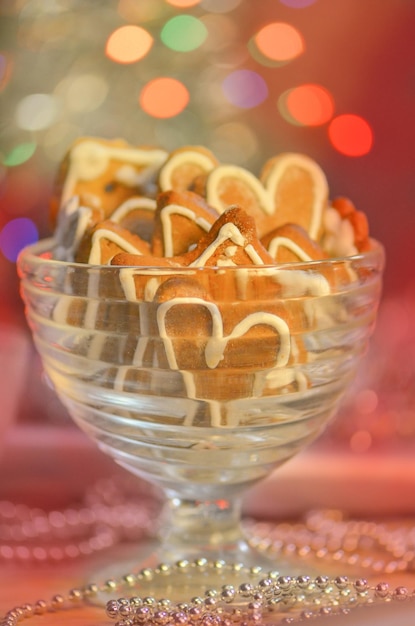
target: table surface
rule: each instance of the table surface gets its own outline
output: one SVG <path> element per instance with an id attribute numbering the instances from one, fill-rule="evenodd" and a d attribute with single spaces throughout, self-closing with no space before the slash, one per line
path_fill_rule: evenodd
<path id="1" fill-rule="evenodd" d="M 245 512 L 251 516 L 270 519 L 295 519 L 311 508 L 343 508 L 353 515 L 366 519 L 391 519 L 411 525 L 414 511 L 415 463 L 410 450 L 405 452 L 354 457 L 342 450 L 322 451 L 317 447 L 299 456 L 252 490 L 246 497 Z M 101 478 L 121 471 L 76 429 L 67 427 L 40 432 L 32 427 L 10 432 L 0 460 L 0 500 L 26 503 L 30 505 L 58 509 L 78 500 L 82 488 Z M 47 600 L 57 593 L 63 593 L 97 579 L 101 568 L 110 569 L 131 546 L 119 545 L 92 557 L 86 557 L 51 565 L 0 561 L 0 616 L 13 606 L 42 599 Z M 415 604 L 408 602 L 378 609 L 363 610 L 345 624 L 361 624 L 411 626 L 415 623 Z M 29 624 L 65 624 L 89 626 L 98 626 L 110 623 L 102 608 L 83 606 L 70 611 L 34 617 Z M 350 578 L 366 577 L 373 583 L 385 578 L 392 586 L 404 585 L 411 589 L 415 588 L 415 573 L 406 572 L 385 576 L 350 568 L 345 572 L 343 566 L 341 573 L 347 573 Z M 339 574 L 335 566 L 325 565 L 322 574 Z M 332 619 L 324 618 L 320 622 L 324 625 L 343 623 L 341 618 Z M 311 561 L 306 566 L 313 568 L 317 565 Z M 319 624 L 320 620 L 316 619 L 312 624 Z"/>

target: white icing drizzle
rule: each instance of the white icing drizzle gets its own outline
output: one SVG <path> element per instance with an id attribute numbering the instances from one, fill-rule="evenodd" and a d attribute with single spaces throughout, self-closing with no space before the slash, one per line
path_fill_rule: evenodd
<path id="1" fill-rule="evenodd" d="M 312 260 L 310 256 L 294 241 L 287 237 L 279 236 L 275 236 L 270 242 L 268 247 L 268 251 L 273 258 L 275 259 L 277 255 L 279 248 L 283 247 L 289 250 L 295 254 L 300 260 L 300 261 L 307 262 Z"/>
<path id="2" fill-rule="evenodd" d="M 124 148 L 106 145 L 90 139 L 77 143 L 73 148 L 70 154 L 70 163 L 67 174 L 62 193 L 62 203 L 66 202 L 68 198 L 72 196 L 75 187 L 78 181 L 90 181 L 95 179 L 104 174 L 108 167 L 110 160 L 119 161 L 140 167 L 150 168 L 152 173 L 167 159 L 167 154 L 164 150 L 154 149 L 144 149 Z M 143 173 L 143 180 L 147 180 L 149 172 Z"/>
<path id="3" fill-rule="evenodd" d="M 160 278 L 159 278 L 155 276 L 147 280 L 144 291 L 144 300 L 149 302 L 153 301 L 153 300 L 158 289 L 160 285 Z"/>
<path id="4" fill-rule="evenodd" d="M 239 166 L 233 165 L 220 165 L 213 169 L 208 175 L 206 187 L 206 196 L 207 202 L 217 209 L 222 214 L 229 205 L 221 200 L 220 193 L 221 180 L 226 179 L 235 179 L 239 181 L 243 181 L 253 192 L 257 198 L 261 208 L 267 215 L 272 215 L 274 211 L 274 200 L 256 176 L 249 171 Z"/>
<path id="5" fill-rule="evenodd" d="M 297 383 L 298 391 L 302 392 L 306 390 L 308 385 L 307 378 L 299 368 L 283 368 L 281 369 L 273 369 L 268 371 L 265 376 L 265 382 L 268 388 L 279 388 L 287 386 L 293 383 Z M 261 388 L 258 395 L 260 396 L 262 392 Z"/>
<path id="6" fill-rule="evenodd" d="M 123 202 L 110 216 L 111 221 L 119 223 L 131 212 L 137 209 L 142 209 L 154 212 L 156 208 L 156 201 L 152 199 L 144 197 L 132 197 Z"/>
<path id="7" fill-rule="evenodd" d="M 206 247 L 202 254 L 191 263 L 188 267 L 198 267 L 205 266 L 207 262 L 215 253 L 218 247 L 228 240 L 229 240 L 238 246 L 244 247 L 245 251 L 254 264 L 264 264 L 262 260 L 251 244 L 246 244 L 246 240 L 238 228 L 232 222 L 228 222 L 221 227 L 215 240 L 210 245 Z M 218 265 L 229 265 L 224 258 Z"/>
<path id="8" fill-rule="evenodd" d="M 320 274 L 315 272 L 310 272 L 303 270 L 294 270 L 290 271 L 282 270 L 276 270 L 272 272 L 273 281 L 280 283 L 285 288 L 284 297 L 301 297 L 305 295 L 318 296 L 323 296 L 331 294 L 330 286 L 326 278 Z"/>
<path id="9" fill-rule="evenodd" d="M 124 389 L 125 379 L 127 374 L 130 367 L 131 366 L 118 366 L 116 374 L 114 378 L 113 387 L 115 391 L 119 391 L 122 392 Z"/>
<path id="10" fill-rule="evenodd" d="M 192 209 L 175 204 L 172 204 L 164 206 L 160 213 L 160 218 L 162 227 L 164 247 L 164 257 L 170 257 L 174 256 L 173 244 L 174 245 L 171 219 L 173 215 L 178 215 L 187 218 L 192 221 L 204 231 L 207 232 L 211 229 L 211 225 L 207 219 L 201 216 L 198 216 Z"/>
<path id="11" fill-rule="evenodd" d="M 113 243 L 126 252 L 129 253 L 140 255 L 142 254 L 141 250 L 129 241 L 123 237 L 109 229 L 105 228 L 100 228 L 93 233 L 91 240 L 91 246 L 88 263 L 98 265 L 102 264 L 101 247 L 102 240 L 107 240 Z"/>
<path id="12" fill-rule="evenodd" d="M 264 185 L 274 202 L 276 191 L 287 169 L 291 167 L 304 169 L 312 178 L 314 186 L 314 201 L 311 208 L 311 217 L 310 224 L 307 230 L 311 238 L 316 239 L 319 233 L 322 221 L 322 211 L 328 195 L 328 187 L 326 178 L 321 168 L 311 159 L 303 155 L 295 153 L 287 153 L 277 161 L 270 171 L 265 181 Z"/>
<path id="13" fill-rule="evenodd" d="M 274 314 L 266 312 L 257 312 L 250 314 L 237 323 L 229 335 L 223 336 L 223 320 L 219 309 L 215 303 L 209 302 L 201 298 L 189 297 L 177 297 L 160 304 L 157 310 L 157 322 L 160 336 L 163 341 L 169 366 L 173 369 L 179 369 L 175 352 L 173 340 L 169 335 L 166 328 L 166 317 L 169 310 L 175 306 L 190 304 L 199 304 L 208 310 L 212 319 L 212 332 L 206 343 L 205 352 L 206 366 L 213 370 L 224 357 L 224 353 L 229 340 L 241 337 L 253 327 L 259 325 L 265 325 L 270 326 L 276 330 L 280 338 L 280 343 L 275 366 L 280 367 L 286 365 L 289 359 L 291 347 L 290 342 L 290 332 L 287 323 L 280 317 Z"/>
<path id="14" fill-rule="evenodd" d="M 214 164 L 209 156 L 197 151 L 187 150 L 185 151 L 179 152 L 172 156 L 170 158 L 163 166 L 160 172 L 159 179 L 159 186 L 162 191 L 166 191 L 171 189 L 174 187 L 173 182 L 173 174 L 174 170 L 178 169 L 185 164 L 198 165 L 203 172 L 208 172 L 213 169 Z"/>
<path id="15" fill-rule="evenodd" d="M 134 280 L 134 276 L 130 268 L 120 268 L 119 273 L 119 277 L 121 286 L 123 290 L 125 296 L 127 300 L 133 302 L 137 300 L 136 296 L 136 292 Z"/>
<path id="16" fill-rule="evenodd" d="M 245 251 L 251 260 L 255 265 L 263 265 L 264 263 L 260 256 L 255 249 L 252 244 L 247 244 L 245 247 Z"/>

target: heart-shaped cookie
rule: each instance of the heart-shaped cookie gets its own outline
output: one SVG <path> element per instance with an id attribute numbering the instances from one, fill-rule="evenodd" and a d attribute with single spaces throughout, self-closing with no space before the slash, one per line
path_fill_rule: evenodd
<path id="1" fill-rule="evenodd" d="M 271 158 L 264 166 L 259 179 L 249 171 L 241 167 L 233 165 L 219 165 L 209 172 L 205 181 L 205 193 L 207 202 L 220 212 L 224 211 L 229 205 L 237 204 L 243 208 L 255 219 L 258 236 L 261 238 L 276 228 L 287 223 L 297 224 L 304 228 L 312 239 L 318 240 L 322 230 L 322 221 L 323 211 L 327 204 L 328 188 L 326 178 L 320 167 L 310 158 L 302 154 L 287 153 Z"/>
<path id="2" fill-rule="evenodd" d="M 154 218 L 154 231 L 151 246 L 152 251 L 155 256 L 173 257 L 184 253 L 197 243 L 202 236 L 208 232 L 215 221 L 219 216 L 217 212 L 209 206 L 202 197 L 189 191 L 181 192 L 171 190 L 157 195 L 157 208 Z"/>
<path id="3" fill-rule="evenodd" d="M 184 191 L 189 189 L 194 179 L 205 174 L 218 165 L 218 161 L 214 154 L 206 148 L 202 146 L 184 146 L 171 152 L 160 170 L 158 180 L 159 190 L 164 191 L 172 190 L 179 191 Z"/>
<path id="4" fill-rule="evenodd" d="M 187 397 L 213 401 L 222 400 L 226 401 L 255 396 L 267 395 L 279 385 L 282 389 L 290 387 L 297 388 L 304 378 L 296 374 L 294 363 L 300 357 L 294 337 L 303 326 L 305 318 L 299 323 L 283 303 L 274 300 L 239 302 L 237 306 L 223 295 L 221 302 L 215 302 L 198 279 L 186 276 L 171 278 L 161 285 L 154 298 L 158 305 L 156 314 L 158 333 L 163 343 L 163 350 L 158 356 L 159 366 L 181 371 Z M 232 410 L 218 411 L 216 405 L 210 407 L 210 422 L 217 426 L 232 425 L 238 421 Z M 187 423 L 192 422 L 194 414 L 186 416 Z M 303 351 L 302 358 L 306 358 Z"/>

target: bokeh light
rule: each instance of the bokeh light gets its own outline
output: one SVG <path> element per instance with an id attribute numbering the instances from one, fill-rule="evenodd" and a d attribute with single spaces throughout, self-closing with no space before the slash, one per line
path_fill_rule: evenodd
<path id="1" fill-rule="evenodd" d="M 288 122 L 298 125 L 313 126 L 321 125 L 326 123 L 332 118 L 334 111 L 334 99 L 330 92 L 322 86 L 315 84 L 304 84 L 286 91 L 280 97 L 278 101 L 278 107 L 281 114 Z"/>
<path id="2" fill-rule="evenodd" d="M 167 3 L 175 7 L 180 8 L 184 8 L 191 7 L 195 6 L 200 3 L 200 0 L 166 0 Z"/>
<path id="3" fill-rule="evenodd" d="M 163 3 L 156 1 L 128 0 L 118 0 L 112 4 L 115 4 L 114 8 L 120 17 L 121 16 L 127 23 L 134 24 L 138 24 L 143 25 L 144 23 L 159 19 L 164 10 Z"/>
<path id="4" fill-rule="evenodd" d="M 86 112 L 93 111 L 100 107 L 105 101 L 109 92 L 109 85 L 106 79 L 102 76 L 98 74 L 87 73 L 83 74 L 71 75 L 63 79 L 56 87 L 55 93 L 60 96 L 65 106 L 69 111 L 76 112 Z"/>
<path id="5" fill-rule="evenodd" d="M 286 62 L 294 59 L 303 53 L 305 46 L 303 37 L 299 30 L 290 24 L 282 22 L 274 22 L 268 24 L 255 34 L 253 39 L 258 51 L 267 59 L 277 62 Z"/>
<path id="6" fill-rule="evenodd" d="M 254 156 L 260 148 L 258 139 L 255 132 L 250 125 L 240 122 L 230 122 L 220 125 L 214 129 L 210 139 L 210 147 L 215 154 L 221 155 L 221 161 L 243 165 L 246 159 Z"/>
<path id="7" fill-rule="evenodd" d="M 37 227 L 31 219 L 22 217 L 20 218 L 13 219 L 6 223 L 0 233 L 0 250 L 6 259 L 12 262 L 15 262 L 20 251 L 26 246 L 37 241 L 39 237 Z"/>
<path id="8" fill-rule="evenodd" d="M 8 82 L 12 72 L 12 65 L 10 56 L 3 52 L 0 52 L 0 92 L 4 89 Z"/>
<path id="9" fill-rule="evenodd" d="M 230 16 L 217 14 L 206 14 L 201 18 L 207 30 L 208 34 L 204 47 L 204 51 L 215 54 L 216 55 L 223 51 L 235 50 L 235 42 L 239 43 L 238 38 L 239 33 L 237 24 Z"/>
<path id="10" fill-rule="evenodd" d="M 251 70 L 241 69 L 233 72 L 226 77 L 222 83 L 222 88 L 225 96 L 229 102 L 241 108 L 252 108 L 260 104 L 267 98 L 268 92 L 267 84 L 260 74 Z"/>
<path id="11" fill-rule="evenodd" d="M 46 129 L 53 124 L 57 117 L 59 110 L 59 106 L 57 100 L 53 95 L 40 94 L 32 94 L 25 97 L 21 100 L 17 106 L 15 116 L 16 122 L 19 127 L 25 130 L 32 131 L 38 131 Z"/>
<path id="12" fill-rule="evenodd" d="M 179 15 L 172 18 L 165 23 L 160 34 L 161 39 L 166 46 L 173 50 L 181 52 L 187 52 L 195 49 L 202 45 L 207 36 L 207 28 L 200 19 L 190 15 Z"/>
<path id="13" fill-rule="evenodd" d="M 106 55 L 112 60 L 118 63 L 127 64 L 136 62 L 146 56 L 152 46 L 154 40 L 152 36 L 148 31 L 141 27 L 136 25 L 125 25 L 112 32 L 107 41 L 105 49 Z"/>
<path id="14" fill-rule="evenodd" d="M 151 81 L 144 86 L 140 94 L 139 101 L 140 105 L 144 111 L 153 117 L 160 118 L 170 118 L 175 116 L 182 112 L 186 107 L 190 98 L 188 90 L 182 82 L 176 79 L 168 77 L 159 77 Z"/>
<path id="15" fill-rule="evenodd" d="M 227 13 L 235 9 L 240 4 L 241 0 L 202 0 L 201 6 L 207 11 L 214 13 Z"/>
<path id="16" fill-rule="evenodd" d="M 29 160 L 33 156 L 35 152 L 37 147 L 35 142 L 25 142 L 19 144 L 15 146 L 4 156 L 2 161 L 4 165 L 8 167 L 12 167 L 20 165 Z"/>
<path id="17" fill-rule="evenodd" d="M 281 3 L 286 6 L 293 8 L 304 8 L 310 6 L 316 2 L 316 0 L 280 0 Z"/>
<path id="18" fill-rule="evenodd" d="M 347 156 L 355 157 L 362 156 L 370 152 L 373 144 L 373 132 L 371 127 L 365 119 L 357 115 L 351 114 L 345 114 L 336 117 L 332 120 L 328 128 L 328 133 L 330 141 L 334 148 L 339 152 Z"/>

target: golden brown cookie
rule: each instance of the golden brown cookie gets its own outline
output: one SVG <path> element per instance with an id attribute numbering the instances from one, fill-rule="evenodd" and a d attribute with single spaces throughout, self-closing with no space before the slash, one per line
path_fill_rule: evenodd
<path id="1" fill-rule="evenodd" d="M 197 279 L 185 276 L 171 278 L 164 282 L 155 293 L 154 301 L 158 303 L 157 314 L 158 333 L 162 341 L 163 351 L 159 355 L 159 366 L 182 371 L 188 397 L 216 400 L 228 400 L 266 393 L 267 385 L 270 389 L 279 384 L 283 387 L 296 381 L 295 375 L 283 373 L 299 358 L 299 352 L 293 343 L 293 336 L 305 327 L 306 317 L 296 302 L 292 310 L 280 301 L 260 301 L 239 302 L 237 306 L 223 294 L 222 301 L 216 302 Z M 212 415 L 212 419 L 221 421 L 218 416 Z M 278 376 L 273 370 L 279 370 Z"/>
<path id="2" fill-rule="evenodd" d="M 260 178 L 264 186 L 273 199 L 273 215 L 276 221 L 275 227 L 287 223 L 295 223 L 305 229 L 311 238 L 317 241 L 321 235 L 323 227 L 322 223 L 323 213 L 328 201 L 328 186 L 325 174 L 318 164 L 308 156 L 296 153 L 283 153 L 268 160 L 262 168 Z"/>
<path id="3" fill-rule="evenodd" d="M 105 265 L 110 263 L 114 256 L 121 252 L 125 252 L 136 255 L 149 254 L 149 244 L 138 236 L 134 234 L 110 220 L 106 220 L 95 225 L 93 228 L 86 232 L 79 246 L 76 256 L 76 262 L 87 263 L 94 265 Z"/>
<path id="4" fill-rule="evenodd" d="M 167 153 L 163 150 L 147 147 L 135 147 L 120 139 L 112 140 L 107 140 L 90 137 L 86 137 L 76 140 L 65 157 L 59 171 L 51 204 L 51 216 L 53 224 L 60 208 L 72 195 L 82 195 L 94 199 L 103 210 L 105 218 L 109 216 L 122 202 L 135 195 L 147 195 L 149 187 L 153 188 L 160 167 L 167 157 Z"/>
<path id="5" fill-rule="evenodd" d="M 242 266 L 275 264 L 274 262 L 257 237 L 254 219 L 244 210 L 237 206 L 231 206 L 216 220 L 207 234 L 202 237 L 194 248 L 181 256 L 181 263 L 187 266 L 196 267 L 229 266 Z"/>
<path id="6" fill-rule="evenodd" d="M 171 152 L 160 170 L 158 180 L 159 190 L 164 191 L 172 190 L 179 191 L 184 191 L 189 189 L 194 179 L 201 175 L 205 174 L 218 164 L 218 161 L 212 152 L 202 146 L 184 146 Z"/>
<path id="7" fill-rule="evenodd" d="M 192 249 L 183 254 L 168 258 L 162 257 L 137 256 L 123 253 L 115 256 L 112 261 L 113 265 L 135 266 L 142 267 L 146 264 L 150 267 L 187 267 L 191 268 L 206 267 L 226 267 L 241 268 L 238 272 L 225 273 L 222 282 L 218 282 L 217 275 L 206 273 L 203 278 L 207 290 L 213 299 L 222 298 L 222 290 L 238 294 L 244 293 L 247 298 L 252 286 L 247 279 L 242 267 L 274 265 L 274 261 L 262 245 L 256 236 L 254 220 L 243 210 L 238 207 L 229 207 L 214 223 L 208 233 L 204 235 Z M 143 293 L 142 278 L 135 276 L 135 281 L 137 294 Z M 273 287 L 274 292 L 280 288 L 274 282 Z"/>
<path id="8" fill-rule="evenodd" d="M 327 203 L 328 188 L 326 179 L 320 167 L 311 159 L 303 155 L 287 153 L 271 158 L 264 166 L 259 179 L 251 172 L 239 166 L 233 165 L 220 165 L 209 172 L 203 182 L 208 203 L 221 212 L 230 205 L 237 204 L 246 210 L 255 220 L 258 236 L 261 238 L 272 230 L 286 223 L 293 223 L 302 226 L 312 238 L 317 240 L 321 234 L 323 210 Z M 202 180 L 197 191 L 201 192 Z"/>
<path id="9" fill-rule="evenodd" d="M 111 221 L 117 223 L 124 228 L 139 236 L 146 241 L 150 242 L 153 235 L 154 225 L 154 219 L 156 207 L 156 200 L 143 196 L 134 196 L 125 201 L 112 212 L 110 216 Z"/>
<path id="10" fill-rule="evenodd" d="M 157 208 L 154 219 L 154 232 L 151 245 L 152 252 L 156 256 L 172 257 L 187 252 L 191 246 L 195 245 L 204 234 L 209 231 L 212 225 L 219 216 L 217 212 L 209 206 L 202 197 L 189 191 L 181 192 L 171 190 L 157 195 Z"/>
<path id="11" fill-rule="evenodd" d="M 273 230 L 261 239 L 261 243 L 265 247 L 276 263 L 287 263 L 308 262 L 314 260 L 322 260 L 328 256 L 317 243 L 310 238 L 305 230 L 296 224 L 286 224 Z"/>

